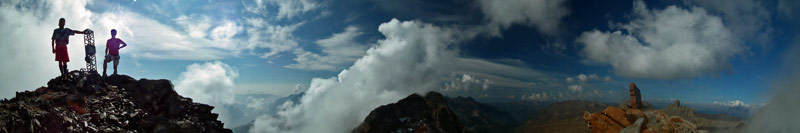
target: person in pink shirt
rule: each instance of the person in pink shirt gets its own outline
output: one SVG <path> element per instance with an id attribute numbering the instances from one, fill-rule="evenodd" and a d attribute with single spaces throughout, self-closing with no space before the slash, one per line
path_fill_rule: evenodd
<path id="1" fill-rule="evenodd" d="M 113 75 L 117 75 L 117 67 L 119 63 L 120 56 L 119 55 L 119 49 L 126 47 L 127 45 L 125 42 L 118 38 L 115 38 L 116 34 L 117 33 L 115 29 L 112 29 L 111 32 L 112 38 L 108 39 L 106 44 L 105 55 L 105 59 L 103 65 L 103 76 L 105 77 L 106 75 L 107 63 L 113 61 L 114 65 L 113 68 L 114 70 Z"/>

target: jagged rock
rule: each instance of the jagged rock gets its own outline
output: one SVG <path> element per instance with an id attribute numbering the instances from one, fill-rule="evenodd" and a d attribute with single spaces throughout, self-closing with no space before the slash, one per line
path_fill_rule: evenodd
<path id="1" fill-rule="evenodd" d="M 641 96 L 638 88 L 632 82 L 630 85 L 630 95 L 631 97 L 630 108 L 619 108 L 610 106 L 600 113 L 595 113 L 585 112 L 583 117 L 589 127 L 591 132 L 642 132 L 649 132 L 653 133 L 660 132 L 680 132 L 684 133 L 699 132 L 703 132 L 703 130 L 697 130 L 697 127 L 692 123 L 683 119 L 679 116 L 670 116 L 658 110 L 640 110 L 645 106 L 642 106 Z M 680 106 L 677 101 L 674 106 Z M 633 123 L 629 122 L 631 121 L 636 121 Z"/>
<path id="2" fill-rule="evenodd" d="M 0 101 L 0 132 L 231 132 L 231 130 L 225 129 L 220 121 L 216 120 L 218 115 L 210 112 L 213 107 L 204 104 L 192 103 L 190 99 L 182 97 L 175 92 L 169 80 L 150 80 L 146 79 L 136 80 L 126 75 L 114 75 L 104 78 L 96 73 L 73 71 L 66 75 L 57 77 L 49 81 L 47 87 L 42 87 L 33 91 L 18 92 L 16 97 L 9 100 Z"/>
<path id="3" fill-rule="evenodd" d="M 464 127 L 460 124 L 456 115 L 446 104 L 445 98 L 439 93 L 435 92 L 428 92 L 424 98 L 417 94 L 413 94 L 395 103 L 381 106 L 372 111 L 358 127 L 351 131 L 355 133 L 374 133 L 397 132 L 420 132 L 443 133 L 455 133 L 464 132 Z"/>
<path id="4" fill-rule="evenodd" d="M 639 89 L 634 83 L 630 83 L 629 86 L 629 92 L 631 99 L 630 98 L 631 108 L 634 109 L 642 109 L 642 106 L 641 93 Z"/>

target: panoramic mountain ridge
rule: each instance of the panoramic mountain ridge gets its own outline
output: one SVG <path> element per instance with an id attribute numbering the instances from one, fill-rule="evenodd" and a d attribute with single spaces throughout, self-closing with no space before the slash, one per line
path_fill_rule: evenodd
<path id="1" fill-rule="evenodd" d="M 174 90 L 171 81 L 162 79 L 158 80 L 143 79 L 137 80 L 125 75 L 113 75 L 104 78 L 96 73 L 73 71 L 65 75 L 56 77 L 48 82 L 46 87 L 41 87 L 33 91 L 17 92 L 15 98 L 0 100 L 0 132 L 213 132 L 231 132 L 231 130 L 223 128 L 223 123 L 217 120 L 218 114 L 212 113 L 213 106 L 192 102 L 192 99 L 181 96 Z"/>
<path id="2" fill-rule="evenodd" d="M 394 103 L 383 105 L 373 110 L 369 114 L 359 126 L 351 131 L 355 133 L 373 133 L 396 132 L 410 132 L 453 133 L 464 132 L 465 128 L 459 121 L 456 114 L 448 107 L 444 97 L 441 93 L 430 91 L 424 97 L 417 94 L 412 94 Z"/>

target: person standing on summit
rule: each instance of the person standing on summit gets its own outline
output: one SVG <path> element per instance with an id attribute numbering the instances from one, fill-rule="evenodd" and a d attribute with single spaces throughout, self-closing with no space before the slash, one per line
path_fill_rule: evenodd
<path id="1" fill-rule="evenodd" d="M 111 31 L 112 38 L 108 39 L 107 42 L 105 52 L 106 56 L 103 65 L 103 76 L 105 77 L 106 75 L 107 63 L 111 61 L 114 63 L 113 68 L 114 70 L 113 75 L 117 75 L 117 69 L 119 62 L 120 57 L 119 54 L 119 49 L 126 47 L 127 45 L 125 42 L 120 39 L 115 37 L 117 32 L 114 28 Z"/>
<path id="2" fill-rule="evenodd" d="M 65 19 L 60 17 L 59 21 L 59 25 L 58 23 L 59 28 L 55 29 L 52 36 L 51 41 L 52 52 L 55 54 L 55 61 L 59 61 L 59 71 L 60 69 L 62 75 L 66 74 L 68 72 L 67 67 L 67 62 L 69 62 L 68 52 L 67 47 L 68 42 L 69 44 L 69 36 L 76 34 L 74 33 L 82 34 L 86 34 L 84 33 L 86 32 L 73 30 L 68 28 L 64 28 L 65 23 Z"/>

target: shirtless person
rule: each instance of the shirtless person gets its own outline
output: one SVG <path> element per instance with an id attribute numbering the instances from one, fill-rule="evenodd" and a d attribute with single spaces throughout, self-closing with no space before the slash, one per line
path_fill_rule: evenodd
<path id="1" fill-rule="evenodd" d="M 65 19 L 60 17 L 59 22 L 59 28 L 54 30 L 51 40 L 51 43 L 52 51 L 55 55 L 55 61 L 59 61 L 59 71 L 60 69 L 62 75 L 66 74 L 68 72 L 67 67 L 67 62 L 69 62 L 68 52 L 67 47 L 68 42 L 69 44 L 69 36 L 73 35 L 76 33 L 80 34 L 84 34 L 84 32 L 80 31 L 73 30 L 68 28 L 64 28 L 65 23 Z"/>
<path id="2" fill-rule="evenodd" d="M 126 47 L 127 45 L 125 42 L 118 38 L 115 38 L 116 34 L 117 33 L 115 29 L 112 29 L 111 32 L 112 38 L 107 41 L 105 52 L 105 59 L 103 65 L 103 77 L 107 77 L 106 76 L 107 63 L 113 61 L 114 65 L 113 68 L 114 70 L 113 75 L 117 75 L 117 67 L 119 63 L 120 56 L 119 55 L 119 49 Z"/>

